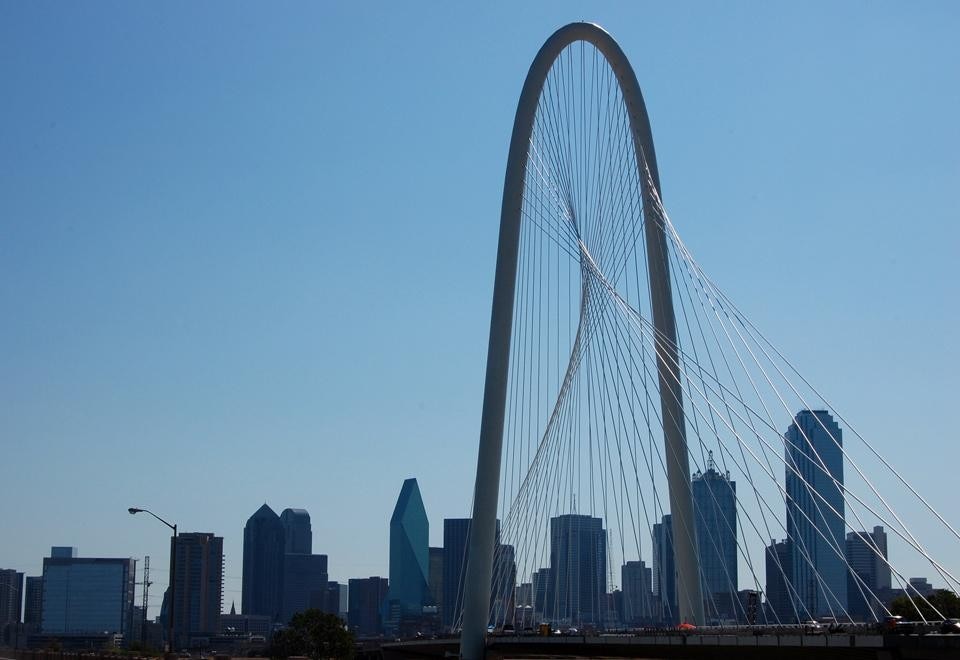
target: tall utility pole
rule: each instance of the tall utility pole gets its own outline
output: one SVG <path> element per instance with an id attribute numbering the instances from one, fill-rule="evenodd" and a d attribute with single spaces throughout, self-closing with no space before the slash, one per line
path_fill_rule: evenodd
<path id="1" fill-rule="evenodd" d="M 170 566 L 168 588 L 170 596 L 167 615 L 168 621 L 168 635 L 167 650 L 171 655 L 174 651 L 174 623 L 176 596 L 175 588 L 176 584 L 175 575 L 177 540 L 177 525 L 168 522 L 151 511 L 143 508 L 129 507 L 128 511 L 131 515 L 139 513 L 147 513 L 171 529 L 173 533 L 171 540 L 170 559 Z"/>

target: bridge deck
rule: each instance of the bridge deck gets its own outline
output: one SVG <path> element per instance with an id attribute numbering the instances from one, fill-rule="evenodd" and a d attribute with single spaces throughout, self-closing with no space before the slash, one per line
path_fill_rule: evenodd
<path id="1" fill-rule="evenodd" d="M 960 636 L 936 635 L 917 635 L 893 636 L 837 634 L 829 635 L 691 635 L 616 635 L 553 637 L 522 636 L 518 637 L 491 637 L 487 644 L 487 657 L 495 660 L 513 658 L 611 658 L 670 659 L 728 658 L 794 660 L 811 657 L 841 660 L 954 660 L 960 657 Z M 460 641 L 453 639 L 401 642 L 384 645 L 381 650 L 383 658 L 430 658 L 457 657 Z"/>

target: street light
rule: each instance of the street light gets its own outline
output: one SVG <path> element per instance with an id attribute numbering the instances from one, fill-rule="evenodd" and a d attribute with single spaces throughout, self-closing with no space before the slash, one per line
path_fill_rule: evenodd
<path id="1" fill-rule="evenodd" d="M 174 653 L 174 619 L 175 597 L 175 568 L 177 536 L 177 525 L 170 523 L 148 510 L 140 508 L 129 507 L 128 512 L 132 515 L 143 512 L 147 513 L 173 530 L 173 539 L 170 556 L 170 573 L 169 580 L 170 598 L 168 612 L 168 636 L 167 649 L 168 653 Z"/>

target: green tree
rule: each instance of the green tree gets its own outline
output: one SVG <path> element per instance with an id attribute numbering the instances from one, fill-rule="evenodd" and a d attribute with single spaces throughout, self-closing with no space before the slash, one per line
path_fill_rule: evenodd
<path id="1" fill-rule="evenodd" d="M 908 620 L 918 620 L 922 618 L 931 621 L 936 621 L 942 618 L 960 618 L 960 598 L 954 592 L 944 589 L 940 589 L 925 597 L 927 602 L 917 596 L 913 596 L 913 602 L 906 595 L 895 598 L 890 605 L 890 610 L 893 615 L 899 615 Z"/>
<path id="2" fill-rule="evenodd" d="M 314 660 L 349 658 L 353 656 L 354 644 L 353 634 L 346 630 L 341 619 L 335 615 L 323 613 L 315 608 L 294 615 L 286 629 L 276 632 L 271 641 L 270 654 L 272 658 L 286 658 L 292 656 L 306 656 Z"/>

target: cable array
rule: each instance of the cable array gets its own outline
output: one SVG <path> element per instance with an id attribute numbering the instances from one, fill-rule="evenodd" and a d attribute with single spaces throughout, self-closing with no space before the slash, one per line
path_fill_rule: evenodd
<path id="1" fill-rule="evenodd" d="M 939 529 L 955 543 L 960 537 L 954 527 L 848 423 L 704 273 L 666 213 L 643 153 L 639 154 L 619 80 L 598 49 L 581 40 L 563 49 L 546 76 L 527 153 L 499 498 L 500 529 L 492 583 L 491 624 L 524 627 L 547 621 L 559 626 L 607 628 L 679 620 L 671 540 L 681 534 L 697 543 L 706 622 L 790 623 L 828 616 L 840 621 L 875 621 L 889 614 L 887 603 L 897 588 L 914 602 L 919 619 L 924 597 L 896 565 L 927 566 L 948 589 L 960 589 L 956 574 L 923 545 L 915 529 Z M 685 527 L 670 515 L 661 396 L 681 398 L 691 472 L 687 484 L 694 501 L 694 522 Z M 676 345 L 658 332 L 652 320 L 646 223 L 654 223 L 664 233 L 677 333 Z M 892 505 L 908 502 L 925 517 L 908 522 Z M 865 532 L 882 525 L 888 538 Z"/>

